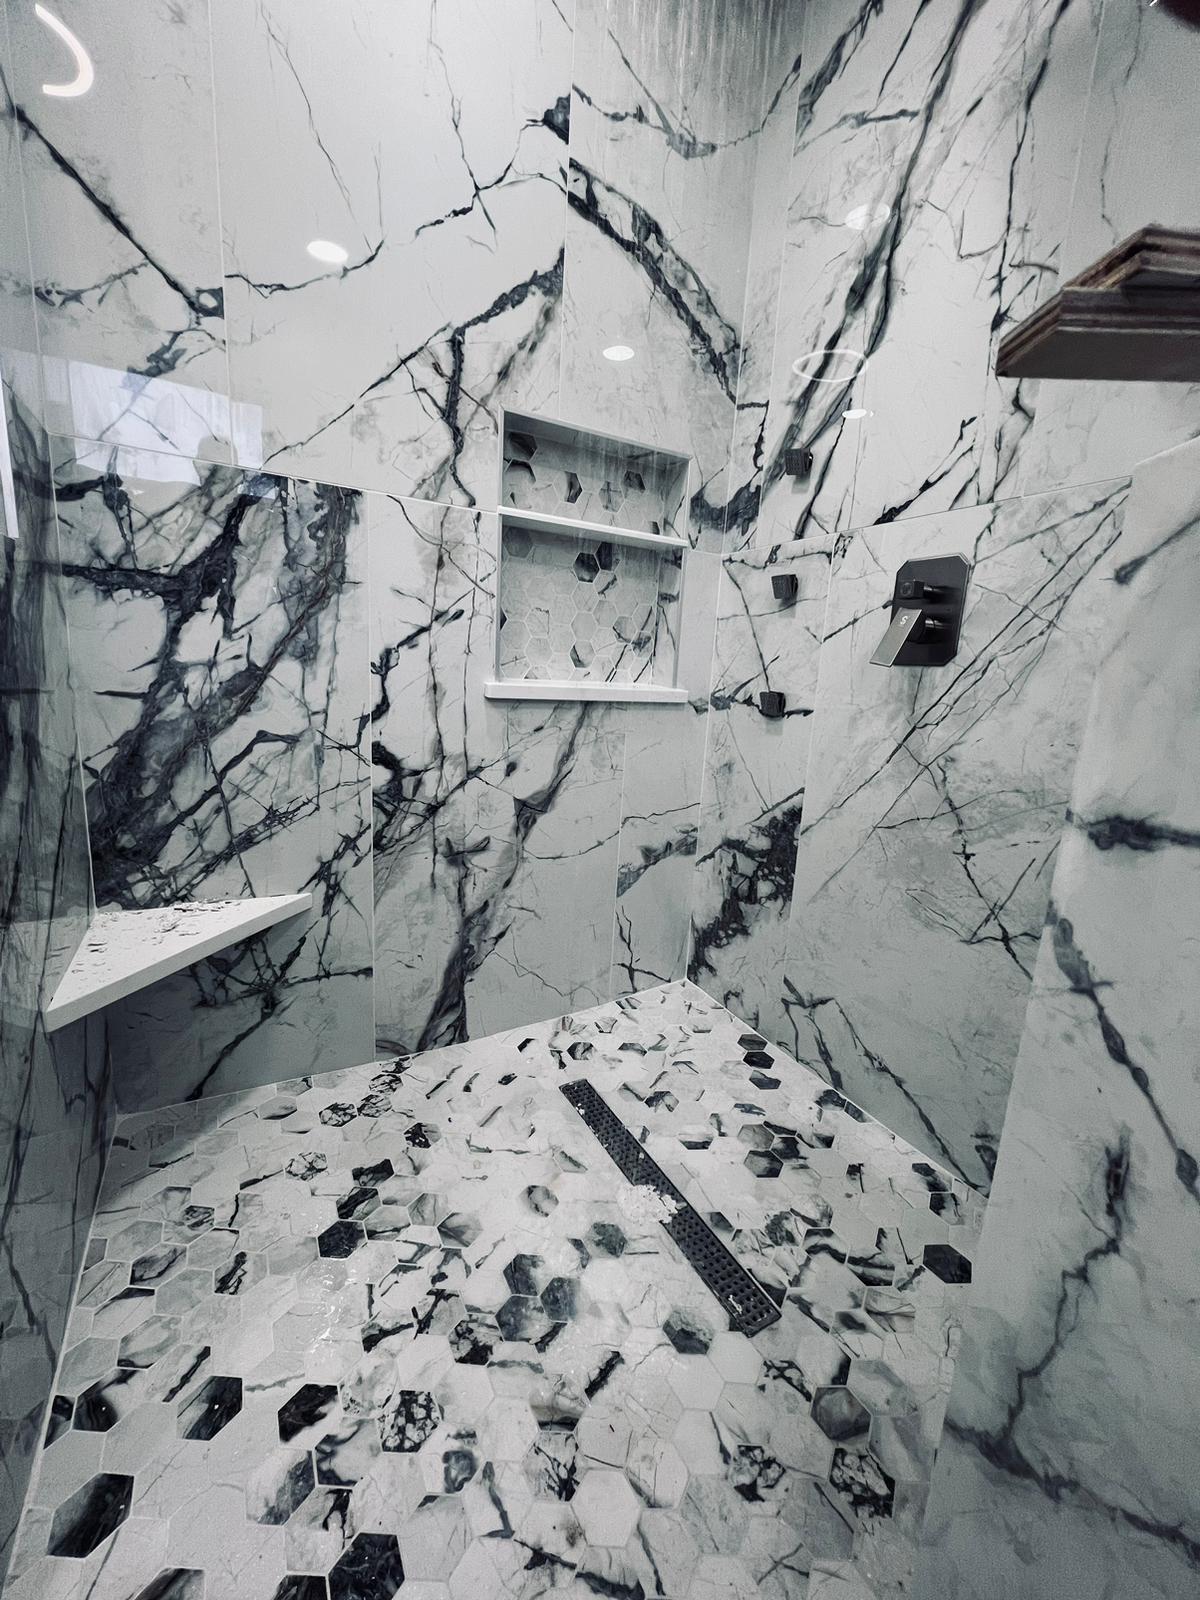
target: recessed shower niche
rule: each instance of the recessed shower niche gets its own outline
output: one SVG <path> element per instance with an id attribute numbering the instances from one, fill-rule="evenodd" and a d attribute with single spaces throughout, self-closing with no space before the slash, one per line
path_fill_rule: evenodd
<path id="1" fill-rule="evenodd" d="M 677 685 L 678 642 L 687 540 L 685 534 L 688 464 L 685 456 L 525 414 L 507 412 L 504 417 L 499 516 L 499 598 L 495 679 L 486 686 L 492 698 L 685 701 L 688 690 Z"/>

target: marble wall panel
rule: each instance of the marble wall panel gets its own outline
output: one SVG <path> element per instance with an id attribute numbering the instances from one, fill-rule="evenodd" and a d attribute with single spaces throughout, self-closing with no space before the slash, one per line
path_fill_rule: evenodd
<path id="1" fill-rule="evenodd" d="M 824 534 L 978 501 L 984 451 L 981 422 L 997 281 L 1006 243 L 1011 174 L 1021 152 L 1019 115 L 1045 25 L 1028 4 L 958 6 L 946 0 L 928 6 L 903 0 L 848 9 L 826 2 L 808 10 L 768 423 L 761 542 Z M 782 454 L 791 445 L 814 451 L 814 469 L 805 481 L 784 477 Z M 857 422 L 842 415 L 850 407 L 873 413 Z"/>
<path id="2" fill-rule="evenodd" d="M 756 142 L 751 226 L 741 352 L 726 511 L 726 548 L 736 550 L 753 540 L 767 460 L 767 428 L 781 287 L 781 267 L 788 222 L 791 169 L 800 87 L 803 76 L 803 31 L 809 5 L 777 5 L 767 43 L 761 132 Z"/>
<path id="3" fill-rule="evenodd" d="M 616 889 L 612 992 L 620 994 L 685 976 L 690 948 L 690 916 L 698 842 L 721 559 L 716 554 L 692 550 L 686 558 L 678 652 L 677 683 L 688 691 L 688 705 L 649 705 L 624 707 L 625 756 L 621 803 L 620 856 Z"/>
<path id="4" fill-rule="evenodd" d="M 200 463 L 172 477 L 171 462 L 151 461 L 142 477 L 92 471 L 65 442 L 58 453 L 56 486 L 73 653 L 84 678 L 77 693 L 97 901 L 103 906 L 153 906 L 176 900 L 312 891 L 314 910 L 122 1003 L 111 1011 L 121 1104 L 158 1104 L 364 1059 L 370 1052 L 370 834 L 367 765 L 360 743 L 366 712 L 365 537 L 360 496 L 337 488 Z"/>
<path id="5" fill-rule="evenodd" d="M 498 412 L 502 404 L 552 411 L 557 388 L 572 36 L 570 9 L 552 0 L 521 0 L 500 8 L 481 0 L 428 0 L 399 7 L 382 0 L 350 10 L 217 0 L 213 26 L 231 372 L 235 398 L 261 408 L 266 464 L 354 486 L 447 501 L 495 505 Z M 332 241 L 347 253 L 342 264 L 321 264 L 305 248 L 314 239 Z"/>
<path id="6" fill-rule="evenodd" d="M 688 569 L 679 649 L 681 681 L 699 684 L 688 706 L 512 705 L 484 699 L 483 684 L 494 675 L 495 515 L 370 495 L 372 708 L 377 1031 L 381 1050 L 411 1051 L 486 1033 L 681 974 L 703 748 L 706 672 L 711 650 L 712 568 Z"/>
<path id="7" fill-rule="evenodd" d="M 1062 274 L 1072 277 L 1130 233 L 1152 221 L 1170 227 L 1195 228 L 1200 217 L 1200 123 L 1193 113 L 1195 84 L 1200 73 L 1200 32 L 1188 28 L 1161 8 L 1106 1 L 1099 30 L 1093 82 L 1085 120 L 1079 128 L 1077 98 L 1060 92 L 1058 117 L 1077 127 L 1078 173 L 1061 252 Z M 1019 463 L 1018 492 L 1031 493 L 1057 483 L 1086 481 L 1128 471 L 1143 458 L 1200 434 L 1200 385 L 1137 383 L 1071 384 L 1046 380 L 1038 388 L 1032 431 Z M 1041 233 L 1062 222 L 1054 215 L 1055 193 L 1031 196 L 1031 213 Z"/>
<path id="8" fill-rule="evenodd" d="M 780 981 L 801 820 L 831 558 L 830 548 L 796 542 L 779 547 L 747 549 L 723 561 L 716 625 L 708 739 L 692 915 L 692 942 L 689 976 L 738 1015 L 780 1038 L 783 1023 Z M 759 704 L 760 693 L 782 691 L 787 701 L 781 717 L 766 716 Z M 782 601 L 773 594 L 772 577 L 797 579 L 796 598 Z"/>
<path id="9" fill-rule="evenodd" d="M 788 1047 L 848 1095 L 977 1187 L 986 1188 L 992 1170 L 1091 679 L 1111 618 L 1126 479 L 893 524 L 856 534 L 835 564 L 824 636 L 782 999 Z M 887 623 L 895 571 L 904 559 L 962 553 L 972 565 L 961 643 L 953 663 L 936 669 L 882 668 L 869 662 Z"/>
<path id="10" fill-rule="evenodd" d="M 60 0 L 53 12 L 81 40 L 93 62 L 95 82 L 83 96 L 44 95 L 41 85 L 67 83 L 76 71 L 68 47 L 28 6 L 11 7 L 12 51 L 4 84 L 15 101 L 28 191 L 40 339 L 47 366 L 48 426 L 53 432 L 228 461 L 235 433 L 229 406 L 208 8 L 171 6 L 159 0 L 134 0 L 100 14 L 81 0 Z"/>
<path id="11" fill-rule="evenodd" d="M 774 8 L 731 8 L 713 0 L 646 8 L 631 0 L 580 0 L 577 11 L 571 139 L 561 406 L 572 419 L 682 451 L 697 462 L 692 489 L 692 540 L 703 548 L 720 549 L 728 490 L 728 465 L 737 391 L 755 153 L 763 121 L 764 57 Z M 631 347 L 634 358 L 614 364 L 602 352 L 615 344 Z"/>
<path id="12" fill-rule="evenodd" d="M 493 675 L 496 516 L 372 495 L 370 503 L 371 551 L 372 760 L 374 765 L 377 1028 L 381 1048 L 406 1052 L 461 1039 L 563 1010 L 573 994 L 608 995 L 622 752 L 620 738 L 593 735 L 587 707 L 575 707 L 573 716 L 513 738 L 505 704 L 483 700 L 483 683 Z"/>
<path id="13" fill-rule="evenodd" d="M 759 491 L 730 504 L 729 545 L 822 534 L 1126 473 L 1143 454 L 1200 430 L 1195 386 L 1038 383 L 994 378 L 995 348 L 1003 334 L 1113 243 L 1150 220 L 1186 227 L 1196 216 L 1197 129 L 1187 110 L 1198 48 L 1196 35 L 1162 11 L 1112 0 L 1014 0 L 964 7 L 896 0 L 849 9 L 819 0 L 806 9 L 797 116 L 789 169 L 767 188 L 769 137 L 761 140 L 752 252 L 753 360 L 747 358 L 745 428 L 760 471 L 739 478 Z M 814 452 L 812 473 L 801 480 L 784 473 L 783 452 L 794 445 Z M 762 380 L 759 350 L 774 339 L 770 379 Z M 751 426 L 763 398 L 770 400 L 760 438 Z M 780 237 L 779 198 L 789 207 Z"/>
<path id="14" fill-rule="evenodd" d="M 1200 1090 L 1195 1047 L 1200 1021 L 1195 955 L 1200 947 L 1200 646 L 1194 620 L 1200 601 L 1200 448 L 1193 442 L 1141 465 L 1134 474 L 1103 662 L 1097 672 L 1010 1102 L 925 1529 L 926 1555 L 913 1592 L 922 1600 L 1045 1600 L 1090 1600 L 1099 1594 L 1182 1600 L 1196 1592 L 1200 1563 L 1200 1448 L 1195 1427 L 1200 1359 L 1195 1316 L 1195 1263 L 1200 1257 Z"/>

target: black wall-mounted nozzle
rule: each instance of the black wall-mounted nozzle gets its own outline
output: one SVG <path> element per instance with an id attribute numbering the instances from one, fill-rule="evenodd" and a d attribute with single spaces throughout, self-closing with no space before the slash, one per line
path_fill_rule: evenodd
<path id="1" fill-rule="evenodd" d="M 814 453 L 808 449 L 797 448 L 784 450 L 784 469 L 786 474 L 794 478 L 807 478 L 811 475 L 814 464 Z"/>
<path id="2" fill-rule="evenodd" d="M 786 707 L 786 699 L 784 693 L 777 691 L 760 691 L 758 698 L 760 711 L 765 717 L 774 719 L 783 717 Z"/>
<path id="3" fill-rule="evenodd" d="M 772 591 L 775 598 L 781 601 L 787 602 L 796 599 L 799 587 L 798 578 L 793 574 L 773 574 L 771 578 Z"/>

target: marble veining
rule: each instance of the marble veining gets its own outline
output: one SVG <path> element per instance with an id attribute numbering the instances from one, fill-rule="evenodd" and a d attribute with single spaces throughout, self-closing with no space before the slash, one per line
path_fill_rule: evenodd
<path id="1" fill-rule="evenodd" d="M 1200 1446 L 1193 1423 L 1199 1394 L 1194 1267 L 1200 1256 L 1200 1098 L 1194 1042 L 1200 1029 L 1194 959 L 1200 941 L 1198 650 L 1193 620 L 1200 597 L 1200 448 L 1193 442 L 1136 469 L 1114 584 L 1112 627 L 1097 672 L 1010 1099 L 964 1344 L 936 1474 L 916 1595 L 922 1600 L 988 1600 L 999 1592 L 1018 1600 L 1081 1600 L 1103 1594 L 1184 1600 L 1200 1581 Z"/>
<path id="2" fill-rule="evenodd" d="M 1117 476 L 1150 451 L 1200 430 L 1200 403 L 1194 386 L 1039 383 L 996 379 L 993 358 L 999 337 L 1075 273 L 1149 218 L 1188 227 L 1197 213 L 1197 132 L 1182 107 L 1200 48 L 1195 33 L 1158 9 L 1085 0 L 1019 0 L 987 5 L 889 0 L 884 4 L 805 6 L 801 66 L 784 86 L 760 137 L 733 472 L 727 519 L 729 547 L 811 537 Z M 812 471 L 796 479 L 784 467 L 789 447 L 813 452 Z M 778 127 L 791 112 L 790 140 Z"/>
<path id="3" fill-rule="evenodd" d="M 820 678 L 780 999 L 785 1020 L 780 1037 L 801 1059 L 977 1187 L 985 1189 L 994 1163 L 1092 677 L 1113 623 L 1114 579 L 1125 558 L 1122 528 L 1127 481 L 1119 479 L 1078 489 L 886 525 L 855 534 L 835 561 L 820 657 Z M 947 668 L 887 670 L 869 662 L 887 621 L 894 573 L 908 557 L 956 552 L 972 563 L 959 653 Z"/>
<path id="4" fill-rule="evenodd" d="M 207 13 L 178 14 L 167 27 L 152 0 L 133 0 L 100 29 L 81 0 L 66 0 L 54 12 L 86 43 L 96 72 L 96 91 L 82 97 L 56 98 L 39 92 L 63 65 L 63 45 L 28 6 L 10 6 L 11 62 L 0 83 L 18 128 L 30 214 L 37 219 L 30 232 L 40 346 L 46 361 L 47 425 L 56 432 L 121 446 L 176 449 L 184 454 L 229 461 L 235 430 L 230 409 L 213 120 L 214 108 Z M 165 143 L 172 151 L 169 204 L 159 152 Z M 129 137 L 133 106 L 153 138 Z"/>
<path id="5" fill-rule="evenodd" d="M 722 561 L 709 706 L 710 723 L 692 910 L 691 978 L 776 1039 L 783 1036 L 780 982 L 794 882 L 832 556 L 829 546 L 795 542 L 768 549 L 747 550 Z M 781 717 L 765 716 L 759 696 L 782 691 L 786 703 Z M 796 579 L 796 598 L 784 601 L 774 596 L 772 578 Z"/>
<path id="6" fill-rule="evenodd" d="M 765 83 L 785 74 L 771 56 L 773 6 L 732 11 L 719 0 L 706 0 L 653 13 L 629 1 L 578 0 L 567 193 L 566 268 L 563 301 L 562 413 L 688 454 L 695 463 L 690 502 L 690 541 L 705 550 L 721 549 L 739 371 L 755 153 L 764 122 Z M 603 349 L 615 343 L 635 348 L 637 359 L 615 366 L 603 358 Z"/>
<path id="7" fill-rule="evenodd" d="M 44 1450 L 15 1558 L 8 1600 L 70 1600 L 205 1592 L 205 1600 L 384 1600 L 407 1587 L 440 1600 L 567 1591 L 625 1597 L 798 1596 L 850 1563 L 881 1599 L 906 1593 L 981 1208 L 970 1192 L 689 984 L 675 984 L 489 1039 L 124 1118 L 118 1125 Z M 727 1330 L 717 1304 L 555 1087 L 586 1073 L 783 1309 L 781 1320 L 752 1341 Z"/>
<path id="8" fill-rule="evenodd" d="M 238 399 L 262 407 L 264 460 L 273 468 L 396 493 L 494 506 L 496 433 L 503 404 L 546 410 L 557 388 L 572 34 L 570 8 L 543 0 L 521 0 L 500 12 L 478 0 L 424 0 L 414 8 L 371 3 L 366 22 L 273 3 L 253 9 L 226 2 L 213 8 L 213 35 L 231 382 Z M 333 238 L 349 253 L 344 266 L 323 268 L 303 252 L 307 237 Z M 265 145 L 287 164 L 286 184 L 274 164 L 245 158 Z M 295 195 L 304 194 L 307 234 L 295 222 Z"/>
<path id="9" fill-rule="evenodd" d="M 97 901 L 106 907 L 132 909 L 201 898 L 310 893 L 313 910 L 117 1005 L 110 1017 L 121 1065 L 118 1092 L 124 1104 L 162 1103 L 239 1082 L 277 1078 L 284 1062 L 351 1062 L 370 1053 L 370 886 L 367 766 L 359 745 L 366 713 L 365 542 L 360 496 L 335 488 L 195 462 L 196 483 L 170 471 L 175 457 L 160 458 L 137 477 L 93 471 L 61 444 L 56 484 L 72 650 L 86 670 L 77 697 Z"/>
<path id="10" fill-rule="evenodd" d="M 484 686 L 493 675 L 496 574 L 495 514 L 368 495 L 370 543 L 371 754 L 374 776 L 376 1026 L 380 1049 L 411 1050 L 446 1044 L 683 976 L 711 656 L 717 558 L 691 551 L 677 626 L 678 679 L 690 698 L 680 705 L 520 704 L 485 699 Z"/>

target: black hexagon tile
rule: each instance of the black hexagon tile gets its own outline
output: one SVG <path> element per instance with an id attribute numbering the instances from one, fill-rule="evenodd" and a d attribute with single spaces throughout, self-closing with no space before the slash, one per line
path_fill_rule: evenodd
<path id="1" fill-rule="evenodd" d="M 240 1378 L 232 1376 L 213 1376 L 205 1381 L 191 1396 L 183 1401 L 178 1409 L 178 1433 L 181 1438 L 195 1440 L 212 1440 L 242 1409 L 243 1384 Z"/>
<path id="2" fill-rule="evenodd" d="M 80 1558 L 88 1556 L 123 1524 L 129 1514 L 135 1482 L 131 1476 L 103 1472 L 93 1477 L 64 1501 L 54 1513 L 46 1548 L 50 1556 Z"/>

